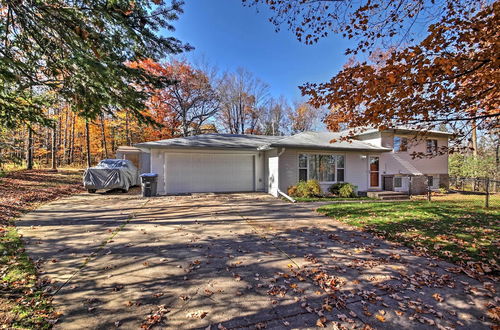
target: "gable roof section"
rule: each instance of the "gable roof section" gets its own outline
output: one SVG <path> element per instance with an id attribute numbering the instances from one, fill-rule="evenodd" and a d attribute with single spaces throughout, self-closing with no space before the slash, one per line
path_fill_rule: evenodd
<path id="1" fill-rule="evenodd" d="M 340 139 L 341 135 L 339 133 L 325 132 L 313 132 L 309 131 L 290 136 L 271 143 L 267 147 L 282 147 L 310 149 L 342 150 L 348 151 L 348 150 L 371 151 L 391 151 L 391 149 L 383 147 L 379 147 L 368 143 L 356 140 L 346 141 L 340 141 L 330 142 L 335 139 Z"/>
<path id="2" fill-rule="evenodd" d="M 148 148 L 163 148 L 167 149 L 172 148 L 208 148 L 231 149 L 258 149 L 260 146 L 268 144 L 283 138 L 284 137 L 278 136 L 250 135 L 236 134 L 212 134 L 206 134 L 184 137 L 155 141 L 136 144 L 133 146 Z"/>
<path id="3" fill-rule="evenodd" d="M 332 139 L 339 138 L 341 134 L 328 132 L 304 132 L 291 136 L 275 136 L 253 135 L 223 134 L 208 134 L 162 140 L 135 144 L 136 147 L 147 148 L 174 149 L 183 149 L 187 148 L 202 149 L 210 148 L 215 149 L 238 149 L 265 150 L 278 147 L 298 148 L 309 149 L 374 151 L 390 151 L 391 149 L 375 146 L 365 142 L 354 140 L 350 141 L 345 141 L 330 143 Z"/>

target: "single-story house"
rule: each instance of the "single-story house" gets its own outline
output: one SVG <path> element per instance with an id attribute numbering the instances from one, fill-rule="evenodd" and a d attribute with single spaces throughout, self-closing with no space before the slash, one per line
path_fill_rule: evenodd
<path id="1" fill-rule="evenodd" d="M 331 141 L 339 138 L 343 133 L 321 132 L 305 132 L 290 136 L 274 136 L 219 134 L 207 134 L 140 143 L 136 144 L 130 153 L 141 153 L 137 158 L 142 159 L 140 166 L 142 172 L 158 173 L 158 194 L 176 194 L 202 192 L 244 192 L 259 191 L 278 196 L 300 180 L 317 179 L 322 188 L 326 192 L 329 186 L 338 182 L 348 182 L 356 186 L 359 192 L 386 190 L 407 191 L 414 193 L 426 192 L 428 183 L 435 189 L 448 184 L 448 155 L 437 155 L 431 158 L 413 159 L 410 154 L 418 151 L 433 153 L 439 148 L 448 144 L 449 133 L 437 131 L 427 132 L 424 138 L 414 140 L 417 131 L 409 129 L 390 129 L 384 131 L 366 130 L 359 134 L 351 141 Z M 123 147 L 119 158 L 128 158 L 128 154 Z"/>

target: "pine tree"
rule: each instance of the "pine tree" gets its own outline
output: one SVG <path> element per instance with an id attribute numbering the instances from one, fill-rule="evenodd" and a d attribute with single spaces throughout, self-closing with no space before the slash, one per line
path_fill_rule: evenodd
<path id="1" fill-rule="evenodd" d="M 140 112 L 149 96 L 146 90 L 140 87 L 147 85 L 165 86 L 171 83 L 167 78 L 155 76 L 140 68 L 130 68 L 126 63 L 146 58 L 159 59 L 169 54 L 176 54 L 191 48 L 173 37 L 160 36 L 159 29 L 174 30 L 170 22 L 177 19 L 183 3 L 177 0 L 166 1 L 150 0 L 129 1 L 125 0 L 110 1 L 104 0 L 38 0 L 16 1 L 0 0 L 0 86 L 0 125 L 15 127 L 22 123 L 37 122 L 46 125 L 51 124 L 43 112 L 43 107 L 52 101 L 46 95 L 55 95 L 61 100 L 66 101 L 79 116 L 94 120 L 103 112 L 111 112 L 117 109 L 129 109 L 133 115 L 145 121 Z"/>

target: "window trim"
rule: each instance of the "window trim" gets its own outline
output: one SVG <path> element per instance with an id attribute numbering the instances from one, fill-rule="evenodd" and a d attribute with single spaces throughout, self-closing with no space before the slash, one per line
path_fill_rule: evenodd
<path id="1" fill-rule="evenodd" d="M 306 169 L 307 171 L 307 180 L 311 180 L 310 176 L 311 172 L 309 164 L 309 156 L 313 155 L 334 156 L 343 156 L 344 158 L 344 167 L 342 168 L 337 167 L 337 160 L 335 157 L 334 167 L 335 181 L 321 181 L 317 180 L 322 184 L 331 184 L 347 182 L 345 181 L 346 175 L 346 154 L 338 153 L 329 153 L 303 152 L 299 152 L 297 158 L 297 176 L 298 176 L 297 180 L 301 179 L 300 178 L 300 174 L 299 173 L 300 169 Z M 307 156 L 307 168 L 303 167 L 300 167 L 300 156 L 303 155 Z M 338 177 L 337 170 L 339 169 L 343 169 L 344 171 L 344 181 L 338 181 Z"/>
<path id="2" fill-rule="evenodd" d="M 306 180 L 310 179 L 309 178 L 309 165 L 308 156 L 307 154 L 303 154 L 299 153 L 298 156 L 298 180 L 297 182 L 301 181 L 300 178 L 300 170 L 306 170 Z M 305 155 L 306 157 L 306 165 L 305 167 L 301 167 L 300 164 L 300 157 L 301 155 Z"/>
<path id="3" fill-rule="evenodd" d="M 437 155 L 439 147 L 438 140 L 436 139 L 426 139 L 426 150 L 427 154 Z M 432 142 L 435 141 L 435 143 Z M 431 143 L 431 145 L 428 144 Z"/>
<path id="4" fill-rule="evenodd" d="M 408 137 L 404 136 L 394 135 L 393 138 L 393 151 L 396 153 L 408 152 Z M 395 142 L 396 138 L 398 138 L 400 142 L 399 143 L 399 148 L 397 151 L 395 148 Z M 404 144 L 405 150 L 401 150 L 401 146 L 403 146 Z M 404 143 L 403 144 L 403 139 L 406 142 Z"/>

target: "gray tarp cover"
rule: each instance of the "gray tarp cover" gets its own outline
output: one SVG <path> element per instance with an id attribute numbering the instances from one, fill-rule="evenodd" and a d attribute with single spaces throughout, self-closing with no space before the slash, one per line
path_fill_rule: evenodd
<path id="1" fill-rule="evenodd" d="M 87 189 L 112 189 L 119 188 L 127 190 L 132 186 L 140 185 L 139 171 L 129 160 L 115 159 L 104 159 L 97 166 L 86 169 L 84 173 L 84 187 Z"/>

